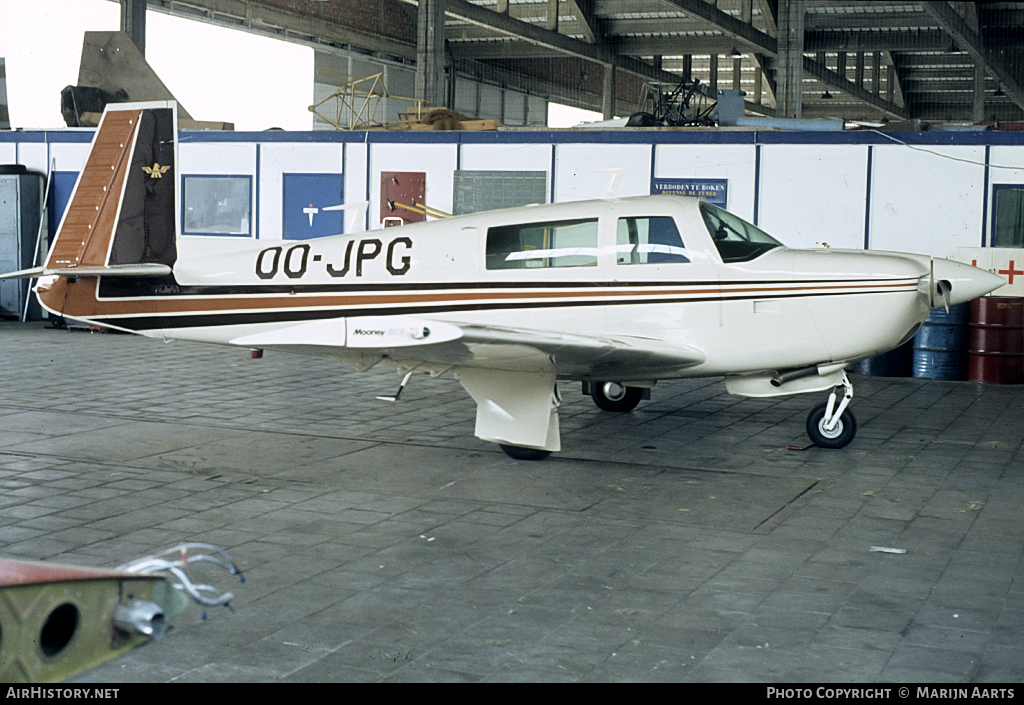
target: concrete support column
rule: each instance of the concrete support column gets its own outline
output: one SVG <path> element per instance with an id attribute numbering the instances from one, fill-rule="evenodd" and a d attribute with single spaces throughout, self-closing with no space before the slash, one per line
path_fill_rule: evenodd
<path id="1" fill-rule="evenodd" d="M 126 33 L 136 46 L 141 54 L 145 56 L 145 25 L 147 0 L 120 0 L 120 29 Z"/>
<path id="2" fill-rule="evenodd" d="M 984 110 L 985 106 L 984 95 L 985 70 L 983 65 L 975 64 L 972 109 L 972 121 L 976 123 L 981 122 L 984 118 Z"/>
<path id="3" fill-rule="evenodd" d="M 5 58 L 0 56 L 0 129 L 7 130 L 11 129 L 9 113 L 6 84 Z"/>
<path id="4" fill-rule="evenodd" d="M 602 93 L 602 107 L 603 119 L 608 120 L 614 118 L 615 106 L 616 74 L 616 68 L 614 64 L 609 64 L 604 66 L 603 84 Z"/>
<path id="5" fill-rule="evenodd" d="M 752 13 L 753 5 L 752 0 L 741 0 L 739 18 L 741 22 L 748 25 L 752 25 Z M 742 57 L 740 58 L 735 58 L 733 62 L 733 90 L 742 90 Z"/>
<path id="6" fill-rule="evenodd" d="M 558 6 L 559 0 L 548 0 L 546 11 L 545 29 L 554 32 L 558 32 Z"/>
<path id="7" fill-rule="evenodd" d="M 444 50 L 445 38 L 444 26 L 445 8 L 445 0 L 419 0 L 417 16 L 417 63 L 415 83 L 415 97 L 425 101 L 428 106 L 446 106 L 446 95 L 444 77 L 445 54 Z"/>
<path id="8" fill-rule="evenodd" d="M 777 103 L 776 116 L 782 118 L 800 118 L 802 114 L 802 92 L 805 6 L 805 0 L 779 0 L 778 15 L 778 63 L 776 99 Z"/>

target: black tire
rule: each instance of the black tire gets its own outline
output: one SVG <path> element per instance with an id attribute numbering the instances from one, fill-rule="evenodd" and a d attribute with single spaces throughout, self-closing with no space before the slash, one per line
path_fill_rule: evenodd
<path id="1" fill-rule="evenodd" d="M 591 395 L 596 405 L 603 410 L 617 412 L 628 412 L 635 408 L 642 398 L 642 389 L 637 387 L 629 387 L 613 382 L 594 382 L 591 386 Z"/>
<path id="2" fill-rule="evenodd" d="M 857 425 L 856 419 L 849 409 L 845 410 L 835 428 L 830 432 L 826 432 L 823 427 L 827 403 L 823 403 L 811 410 L 808 416 L 806 426 L 807 433 L 814 444 L 820 447 L 835 449 L 842 448 L 849 444 L 856 435 Z"/>
<path id="3" fill-rule="evenodd" d="M 517 460 L 528 460 L 533 461 L 542 460 L 548 457 L 552 451 L 513 445 L 499 444 L 499 447 L 510 457 Z"/>

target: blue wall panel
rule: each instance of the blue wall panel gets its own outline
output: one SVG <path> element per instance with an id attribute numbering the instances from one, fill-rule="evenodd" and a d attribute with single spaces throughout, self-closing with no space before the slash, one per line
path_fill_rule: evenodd
<path id="1" fill-rule="evenodd" d="M 343 232 L 343 210 L 323 210 L 343 203 L 343 183 L 342 174 L 307 174 L 283 173 L 283 239 L 300 240 L 339 234 Z"/>

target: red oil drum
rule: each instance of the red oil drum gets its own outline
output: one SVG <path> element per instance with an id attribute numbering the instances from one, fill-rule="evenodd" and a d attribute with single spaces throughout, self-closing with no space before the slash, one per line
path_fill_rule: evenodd
<path id="1" fill-rule="evenodd" d="M 1003 297 L 983 297 L 974 300 L 971 305 L 971 316 L 969 328 L 968 363 L 968 379 L 974 381 L 1007 384 L 1016 384 L 1024 382 L 1024 299 Z"/>

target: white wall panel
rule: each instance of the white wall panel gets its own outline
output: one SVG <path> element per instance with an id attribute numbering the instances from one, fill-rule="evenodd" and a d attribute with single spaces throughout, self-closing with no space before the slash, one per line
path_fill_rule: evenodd
<path id="1" fill-rule="evenodd" d="M 990 151 L 989 162 L 991 166 L 990 174 L 990 184 L 1024 184 L 1024 146 L 993 146 Z"/>
<path id="2" fill-rule="evenodd" d="M 18 163 L 22 164 L 30 170 L 37 171 L 45 174 L 47 170 L 47 166 L 49 150 L 47 143 L 29 142 L 19 144 L 18 153 Z"/>
<path id="3" fill-rule="evenodd" d="M 369 152 L 369 146 L 362 143 L 346 145 L 344 152 L 344 191 L 346 203 L 350 204 L 366 201 L 368 188 L 367 177 L 367 163 Z M 361 217 L 355 212 L 346 212 L 345 219 L 345 232 L 357 232 L 367 229 L 367 221 L 365 212 Z M 370 228 L 375 227 L 374 221 L 370 220 Z"/>
<path id="4" fill-rule="evenodd" d="M 751 145 L 657 145 L 655 156 L 655 178 L 728 178 L 727 209 L 748 221 L 753 220 L 755 147 Z"/>
<path id="5" fill-rule="evenodd" d="M 48 144 L 23 142 L 19 145 L 14 142 L 0 143 L 0 164 L 23 164 L 31 170 L 46 174 L 48 161 L 57 159 L 56 169 L 62 171 L 80 171 L 84 166 L 91 147 L 90 142 L 80 143 L 52 142 Z"/>
<path id="6" fill-rule="evenodd" d="M 255 143 L 193 143 L 187 142 L 179 144 L 180 174 L 255 175 L 256 147 Z"/>
<path id="7" fill-rule="evenodd" d="M 957 247 L 976 247 L 981 245 L 985 148 L 981 146 L 930 146 L 923 148 L 912 148 L 900 145 L 875 146 L 871 179 L 870 249 L 914 252 L 953 259 Z"/>
<path id="8" fill-rule="evenodd" d="M 867 147 L 859 145 L 766 145 L 761 148 L 760 196 L 758 225 L 790 247 L 820 247 L 824 244 L 834 248 L 862 249 L 864 245 L 864 227 L 867 186 Z"/>
<path id="9" fill-rule="evenodd" d="M 490 144 L 472 143 L 461 145 L 461 168 L 465 170 L 519 170 L 544 171 L 550 175 L 552 156 L 552 146 L 546 143 L 540 144 Z"/>
<path id="10" fill-rule="evenodd" d="M 560 144 L 556 146 L 555 188 L 554 202 L 563 202 L 598 198 L 646 195 L 650 194 L 652 146 L 647 144 Z"/>
<path id="11" fill-rule="evenodd" d="M 267 174 L 279 174 L 283 172 L 318 173 L 342 173 L 342 155 L 343 147 L 341 143 L 262 143 L 260 152 L 261 170 Z"/>
<path id="12" fill-rule="evenodd" d="M 84 167 L 88 157 L 91 147 L 91 143 L 52 143 L 50 146 L 50 156 L 51 160 L 56 160 L 56 170 L 61 171 L 81 171 Z"/>

